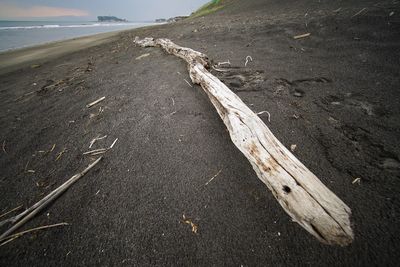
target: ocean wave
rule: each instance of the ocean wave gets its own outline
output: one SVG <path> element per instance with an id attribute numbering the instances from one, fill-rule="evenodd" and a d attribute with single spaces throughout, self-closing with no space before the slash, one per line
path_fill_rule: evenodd
<path id="1" fill-rule="evenodd" d="M 0 30 L 20 30 L 39 29 L 60 28 L 75 28 L 96 27 L 103 27 L 124 26 L 136 26 L 139 24 L 137 23 L 94 23 L 92 24 L 85 24 L 65 25 L 53 24 L 45 25 L 25 26 L 16 26 L 0 27 Z"/>

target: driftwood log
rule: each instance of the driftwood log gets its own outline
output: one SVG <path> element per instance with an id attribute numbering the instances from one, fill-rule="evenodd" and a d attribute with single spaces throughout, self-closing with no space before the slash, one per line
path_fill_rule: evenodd
<path id="1" fill-rule="evenodd" d="M 349 207 L 331 191 L 286 148 L 282 144 L 272 133 L 264 123 L 245 103 L 222 82 L 208 71 L 209 61 L 206 55 L 188 48 L 181 47 L 166 39 L 145 38 L 141 40 L 136 36 L 134 43 L 143 47 L 160 47 L 169 53 L 181 58 L 187 62 L 192 83 L 201 85 L 228 129 L 233 142 L 240 151 L 244 154 L 251 164 L 257 175 L 266 185 L 286 212 L 298 223 L 321 242 L 328 244 L 334 244 L 344 246 L 350 244 L 353 240 L 353 233 L 350 221 L 351 211 Z"/>

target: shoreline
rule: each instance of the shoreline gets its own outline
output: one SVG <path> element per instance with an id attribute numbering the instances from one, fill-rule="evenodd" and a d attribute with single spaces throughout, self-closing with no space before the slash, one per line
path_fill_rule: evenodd
<path id="1" fill-rule="evenodd" d="M 121 33 L 158 25 L 157 23 L 152 25 L 147 25 L 140 27 L 95 34 L 50 42 L 2 51 L 0 51 L 0 74 L 3 74 L 18 70 L 31 64 L 40 64 L 55 58 L 74 52 L 91 47 L 113 41 Z"/>

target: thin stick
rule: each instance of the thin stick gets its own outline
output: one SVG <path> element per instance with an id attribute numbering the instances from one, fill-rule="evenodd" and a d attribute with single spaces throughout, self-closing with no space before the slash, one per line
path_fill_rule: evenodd
<path id="1" fill-rule="evenodd" d="M 96 141 L 99 136 L 97 136 L 97 137 L 93 139 L 90 143 L 89 148 L 90 149 Z"/>
<path id="2" fill-rule="evenodd" d="M 353 18 L 359 15 L 364 11 L 366 10 L 366 8 L 362 8 L 361 10 L 354 14 L 351 18 Z"/>
<path id="3" fill-rule="evenodd" d="M 22 208 L 24 206 L 22 205 L 21 205 L 17 207 L 7 212 L 6 212 L 1 215 L 0 214 L 0 218 L 1 218 L 9 214 Z"/>
<path id="4" fill-rule="evenodd" d="M 105 151 L 101 151 L 90 154 L 90 156 L 93 156 L 103 154 L 107 152 L 108 150 L 107 148 Z"/>
<path id="5" fill-rule="evenodd" d="M 10 239 L 13 240 L 22 236 L 28 233 L 40 230 L 52 228 L 60 226 L 65 226 L 70 224 L 64 222 L 62 223 L 61 223 L 49 225 L 42 226 L 26 230 L 9 236 L 4 238 L 0 239 L 0 242 Z M 7 243 L 8 242 L 4 242 L 4 243 L 0 245 L 1 246 Z"/>
<path id="6" fill-rule="evenodd" d="M 65 147 L 63 150 L 59 152 L 55 160 L 56 161 L 58 161 L 61 157 L 66 151 Z"/>
<path id="7" fill-rule="evenodd" d="M 231 65 L 230 61 L 229 60 L 225 62 L 218 62 L 217 66 L 218 64 L 218 66 L 225 65 Z"/>
<path id="8" fill-rule="evenodd" d="M 48 152 L 51 152 L 55 149 L 56 145 L 57 144 L 53 144 L 53 145 L 50 151 Z"/>
<path id="9" fill-rule="evenodd" d="M 307 33 L 299 35 L 292 37 L 295 39 L 299 39 L 307 37 L 311 35 L 311 33 Z"/>
<path id="10" fill-rule="evenodd" d="M 97 104 L 105 99 L 105 95 L 104 97 L 102 97 L 86 105 L 87 108 L 89 108 Z"/>
<path id="11" fill-rule="evenodd" d="M 174 98 L 171 97 L 173 107 L 175 104 Z"/>
<path id="12" fill-rule="evenodd" d="M 99 148 L 101 149 L 97 149 L 85 152 L 82 154 L 85 155 L 99 152 L 105 152 L 109 149 L 105 148 Z"/>
<path id="13" fill-rule="evenodd" d="M 205 185 L 207 185 L 215 178 L 221 173 L 222 169 L 221 169 L 217 172 L 218 173 L 214 175 Z"/>
<path id="14" fill-rule="evenodd" d="M 18 237 L 14 237 L 14 238 L 8 240 L 0 244 L 0 247 L 14 240 L 15 239 L 19 238 Z"/>
<path id="15" fill-rule="evenodd" d="M 190 87 L 194 87 L 185 79 L 184 80 Z"/>
<path id="16" fill-rule="evenodd" d="M 106 135 L 102 137 L 98 136 L 91 141 L 90 144 L 89 148 L 91 148 L 94 144 L 95 142 L 103 139 L 107 137 L 107 135 Z"/>
<path id="17" fill-rule="evenodd" d="M 8 154 L 5 148 L 6 142 L 6 140 L 3 141 L 2 149 L 5 154 Z"/>
<path id="18" fill-rule="evenodd" d="M 118 139 L 119 138 L 116 138 L 109 148 L 109 149 L 113 148 Z"/>
<path id="19" fill-rule="evenodd" d="M 251 63 L 253 60 L 251 56 L 246 56 L 246 57 L 245 68 L 250 60 Z"/>
<path id="20" fill-rule="evenodd" d="M 255 114 L 260 115 L 266 113 L 268 114 L 268 121 L 270 122 L 271 115 L 270 114 L 268 111 L 262 111 Z"/>
<path id="21" fill-rule="evenodd" d="M 213 65 L 212 68 L 217 71 L 222 72 L 229 72 L 229 70 L 224 70 L 217 68 Z"/>
<path id="22" fill-rule="evenodd" d="M 24 171 L 26 172 L 31 159 L 29 159 L 25 166 Z"/>
<path id="23" fill-rule="evenodd" d="M 8 236 L 23 225 L 37 214 L 42 210 L 50 203 L 57 198 L 69 188 L 73 184 L 82 177 L 100 161 L 103 157 L 100 157 L 92 163 L 85 169 L 81 172 L 73 176 L 67 181 L 49 194 L 30 208 L 18 215 L 14 217 L 15 219 L 14 223 L 17 222 L 17 223 L 8 230 L 1 235 L 0 240 Z M 16 221 L 20 220 L 19 222 Z"/>

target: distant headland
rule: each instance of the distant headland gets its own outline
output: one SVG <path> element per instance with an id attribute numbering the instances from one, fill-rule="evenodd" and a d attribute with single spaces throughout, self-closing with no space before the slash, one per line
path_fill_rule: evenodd
<path id="1" fill-rule="evenodd" d="M 128 20 L 124 19 L 121 19 L 114 16 L 99 16 L 97 17 L 99 22 L 125 22 Z"/>

